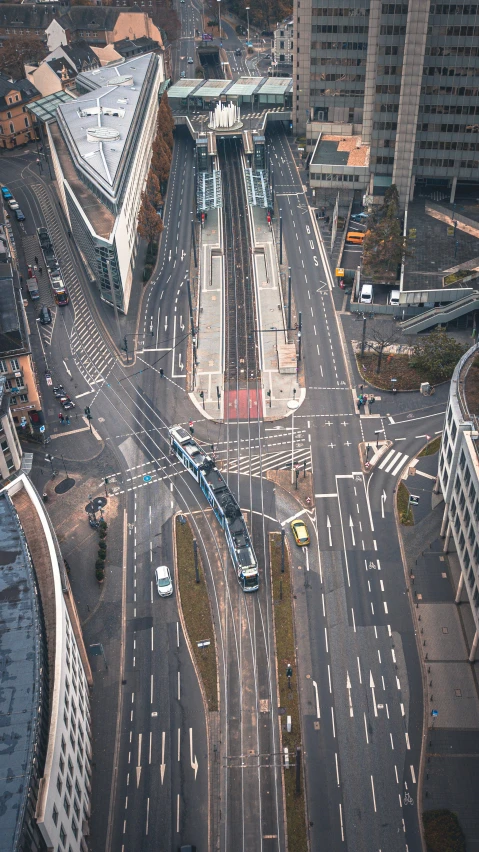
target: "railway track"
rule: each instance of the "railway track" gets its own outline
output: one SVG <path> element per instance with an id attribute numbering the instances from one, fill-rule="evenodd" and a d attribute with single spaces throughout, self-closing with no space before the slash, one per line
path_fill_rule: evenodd
<path id="1" fill-rule="evenodd" d="M 250 241 L 247 220 L 247 205 L 242 175 L 241 148 L 238 140 L 232 139 L 219 142 L 218 151 L 222 174 L 224 198 L 226 202 L 224 207 L 226 268 L 225 293 L 226 343 L 225 386 L 232 391 L 246 388 L 260 377 L 258 352 L 255 333 L 255 301 L 252 270 Z"/>

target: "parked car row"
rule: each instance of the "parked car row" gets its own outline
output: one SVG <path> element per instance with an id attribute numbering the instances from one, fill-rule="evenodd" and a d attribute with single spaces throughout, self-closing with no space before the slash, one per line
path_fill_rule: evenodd
<path id="1" fill-rule="evenodd" d="M 20 210 L 20 206 L 10 191 L 7 186 L 2 186 L 1 191 L 3 198 L 7 203 L 10 209 L 14 212 L 16 217 L 18 221 L 25 221 L 25 216 L 21 209 Z"/>
<path id="2" fill-rule="evenodd" d="M 69 410 L 75 407 L 75 404 L 68 395 L 62 385 L 52 387 L 55 398 L 59 400 L 61 405 L 65 410 Z"/>

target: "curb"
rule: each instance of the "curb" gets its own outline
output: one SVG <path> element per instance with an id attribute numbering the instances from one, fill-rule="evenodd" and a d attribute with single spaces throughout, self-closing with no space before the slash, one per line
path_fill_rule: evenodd
<path id="1" fill-rule="evenodd" d="M 423 724 L 418 776 L 417 791 L 417 809 L 420 835 L 423 852 L 427 852 L 425 842 L 423 821 L 422 818 L 423 808 L 422 804 L 425 760 L 426 741 L 428 728 L 427 721 L 428 717 L 427 712 L 427 704 L 426 700 L 427 692 L 427 681 L 424 661 L 422 657 L 420 641 L 420 630 L 416 613 L 416 608 L 413 604 L 408 579 L 408 567 L 402 537 L 400 520 L 398 515 L 397 504 L 397 491 L 395 488 L 393 504 L 396 526 L 404 573 L 407 594 L 414 628 L 415 638 L 421 672 L 423 691 Z M 403 467 L 403 471 L 408 466 L 409 462 Z M 398 480 L 402 479 L 402 472 Z"/>

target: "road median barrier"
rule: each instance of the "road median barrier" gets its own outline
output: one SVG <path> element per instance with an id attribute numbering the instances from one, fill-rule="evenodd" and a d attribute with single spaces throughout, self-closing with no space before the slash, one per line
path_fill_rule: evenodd
<path id="1" fill-rule="evenodd" d="M 376 467 L 387 451 L 389 449 L 394 446 L 394 442 L 390 440 L 383 440 L 378 442 L 374 441 L 370 442 L 361 442 L 358 447 L 362 470 L 366 473 L 370 472 Z"/>
<path id="2" fill-rule="evenodd" d="M 280 711 L 280 734 L 283 775 L 283 785 L 286 813 L 287 852 L 304 852 L 308 849 L 303 762 L 300 704 L 297 678 L 298 668 L 296 656 L 296 649 L 291 578 L 291 563 L 286 540 L 283 559 L 281 533 L 271 533 L 269 539 L 277 670 L 277 676 Z"/>
<path id="3" fill-rule="evenodd" d="M 184 516 L 178 515 L 175 519 L 175 555 L 178 601 L 182 616 L 183 626 L 188 638 L 196 670 L 201 682 L 202 689 L 209 711 L 218 711 L 218 685 L 216 648 L 214 628 L 204 570 L 198 548 L 195 555 L 195 540 L 190 525 Z"/>

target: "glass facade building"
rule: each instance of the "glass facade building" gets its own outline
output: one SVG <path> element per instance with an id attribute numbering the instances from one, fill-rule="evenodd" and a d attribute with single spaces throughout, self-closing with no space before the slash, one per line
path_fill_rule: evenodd
<path id="1" fill-rule="evenodd" d="M 438 4 L 417 0 L 404 3 L 388 3 L 370 0 L 294 0 L 295 37 L 293 119 L 296 131 L 305 133 L 311 144 L 322 131 L 361 135 L 362 143 L 370 146 L 370 194 L 378 195 L 392 182 L 397 183 L 402 203 L 414 194 L 415 185 L 427 183 L 442 186 L 454 200 L 457 183 L 474 186 L 479 180 L 479 47 L 479 4 Z"/>

